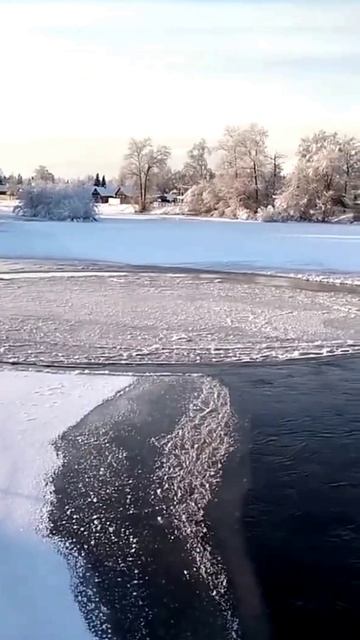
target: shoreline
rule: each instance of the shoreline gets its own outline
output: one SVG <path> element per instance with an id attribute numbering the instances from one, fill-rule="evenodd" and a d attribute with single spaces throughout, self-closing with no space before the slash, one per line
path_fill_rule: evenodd
<path id="1" fill-rule="evenodd" d="M 112 376 L 116 377 L 131 376 L 144 378 L 155 375 L 159 377 L 191 377 L 204 376 L 217 377 L 238 375 L 238 370 L 249 369 L 259 370 L 280 369 L 290 366 L 313 365 L 317 364 L 335 367 L 353 363 L 360 366 L 360 351 L 353 353 L 303 357 L 278 360 L 243 361 L 190 364 L 155 363 L 137 364 L 96 364 L 88 363 L 83 367 L 78 364 L 42 364 L 13 361 L 0 362 L 0 371 L 22 371 L 32 373 L 66 374 L 71 373 L 81 376 Z"/>
<path id="2" fill-rule="evenodd" d="M 97 205 L 97 216 L 96 221 L 101 222 L 121 220 L 158 220 L 156 219 L 203 221 L 236 223 L 249 224 L 293 224 L 309 224 L 322 227 L 327 226 L 333 227 L 334 225 L 345 226 L 360 225 L 360 220 L 352 220 L 346 219 L 350 214 L 345 214 L 332 220 L 319 221 L 311 219 L 307 220 L 283 219 L 279 220 L 251 219 L 222 217 L 213 215 L 202 215 L 184 211 L 172 213 L 169 207 L 165 207 L 153 208 L 141 213 L 136 211 L 130 211 L 129 208 L 134 208 L 138 205 L 116 205 L 106 204 L 104 205 Z M 21 217 L 13 213 L 13 208 L 19 203 L 17 200 L 11 201 L 11 207 L 8 201 L 0 201 L 0 221 L 11 218 L 21 221 L 54 222 L 75 222 L 70 220 L 50 220 L 46 218 L 28 217 Z M 112 210 L 121 207 L 117 212 Z M 162 212 L 161 209 L 166 209 L 166 212 Z"/>
<path id="3" fill-rule="evenodd" d="M 198 266 L 174 265 L 138 264 L 117 263 L 112 261 L 82 260 L 46 258 L 39 260 L 31 258 L 4 258 L 0 256 L 0 280 L 43 277 L 90 277 L 97 276 L 104 277 L 116 274 L 129 275 L 135 273 L 154 274 L 186 276 L 193 275 L 201 277 L 232 278 L 247 281 L 257 282 L 262 281 L 263 285 L 280 286 L 298 284 L 299 288 L 309 290 L 324 290 L 335 291 L 339 289 L 353 293 L 360 292 L 360 274 L 341 272 L 308 272 L 279 270 L 247 269 L 242 270 L 207 268 Z M 32 269 L 24 269 L 28 265 L 33 265 Z M 49 265 L 55 267 L 52 271 L 48 270 Z M 9 270 L 4 269 L 9 266 Z"/>

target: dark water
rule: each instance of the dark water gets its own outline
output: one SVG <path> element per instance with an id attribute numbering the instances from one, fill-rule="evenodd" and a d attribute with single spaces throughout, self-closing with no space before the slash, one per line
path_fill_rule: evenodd
<path id="1" fill-rule="evenodd" d="M 281 640 L 311 638 L 360 638 L 360 464 L 360 435 L 359 360 L 343 361 L 338 360 L 331 363 L 318 362 L 270 367 L 250 367 L 223 380 L 230 388 L 233 405 L 239 416 L 250 415 L 251 421 L 249 457 L 251 477 L 243 515 L 243 522 L 249 553 L 266 605 L 274 638 Z"/>
<path id="2" fill-rule="evenodd" d="M 360 440 L 359 359 L 331 361 L 236 367 L 208 371 L 212 379 L 205 400 L 201 395 L 203 376 L 148 377 L 145 382 L 99 407 L 60 437 L 56 444 L 64 462 L 54 479 L 55 495 L 50 532 L 62 545 L 75 573 L 75 592 L 81 611 L 97 637 L 113 640 L 207 638 L 219 640 L 231 637 L 251 640 L 321 638 L 360 638 Z M 192 546 L 198 545 L 202 554 L 208 540 L 215 558 L 220 558 L 227 582 L 220 598 L 214 596 L 214 585 L 221 580 L 221 569 L 201 575 L 185 538 L 176 526 L 176 515 L 184 506 L 184 497 L 191 506 L 199 493 L 210 487 L 211 497 L 204 509 L 206 536 L 195 518 L 186 514 Z M 171 467 L 160 461 L 160 438 L 171 437 L 181 419 L 208 430 L 208 442 L 180 441 L 190 455 L 184 477 L 174 464 L 174 475 L 180 472 L 180 482 L 174 485 Z M 236 445 L 220 464 L 230 422 Z M 207 469 L 207 458 L 200 458 L 205 446 L 219 482 L 212 487 L 213 473 Z M 224 393 L 230 395 L 233 424 L 223 407 Z M 188 407 L 202 397 L 193 416 Z M 215 407 L 208 403 L 212 393 L 216 394 Z M 73 566 L 75 557 L 80 556 L 83 563 Z M 161 471 L 161 483 L 156 481 L 156 469 Z M 238 619 L 243 636 L 235 626 Z M 217 420 L 217 432 L 210 430 Z M 224 435 L 218 442 L 214 433 Z"/>

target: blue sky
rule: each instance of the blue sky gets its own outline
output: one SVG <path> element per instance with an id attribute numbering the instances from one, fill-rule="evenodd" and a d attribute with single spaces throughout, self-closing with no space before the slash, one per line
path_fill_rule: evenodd
<path id="1" fill-rule="evenodd" d="M 213 145 L 227 124 L 247 124 L 255 120 L 270 129 L 270 146 L 287 154 L 290 162 L 300 136 L 320 128 L 333 129 L 360 135 L 360 3 L 348 0 L 303 2 L 207 0 L 107 1 L 82 0 L 67 2 L 0 0 L 1 39 L 0 56 L 5 63 L 2 78 L 1 123 L 7 122 L 0 139 L 0 166 L 6 171 L 19 170 L 29 173 L 37 163 L 46 163 L 58 174 L 75 175 L 97 170 L 116 175 L 129 136 L 151 135 L 156 142 L 170 144 L 174 150 L 174 164 L 180 163 L 192 142 L 203 136 Z"/>

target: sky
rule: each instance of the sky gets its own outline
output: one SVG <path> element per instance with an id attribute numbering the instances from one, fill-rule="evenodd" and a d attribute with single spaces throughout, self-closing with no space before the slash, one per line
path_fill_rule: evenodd
<path id="1" fill-rule="evenodd" d="M 192 143 L 202 137 L 214 146 L 226 125 L 244 125 L 257 122 L 270 130 L 270 148 L 286 154 L 291 163 L 299 138 L 321 128 L 360 135 L 360 0 L 299 0 L 291 2 L 268 0 L 75 0 L 71 1 L 0 0 L 0 167 L 7 173 L 19 171 L 28 176 L 38 164 L 46 164 L 55 174 L 70 177 L 98 171 L 109 176 L 117 174 L 130 137 L 150 136 L 155 143 L 171 145 L 173 152 L 173 165 L 179 167 Z"/>

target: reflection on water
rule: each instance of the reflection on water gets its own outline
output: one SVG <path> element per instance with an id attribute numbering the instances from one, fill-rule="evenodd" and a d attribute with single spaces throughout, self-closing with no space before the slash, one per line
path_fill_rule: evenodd
<path id="1" fill-rule="evenodd" d="M 275 366 L 241 366 L 226 374 L 215 368 L 210 376 L 146 377 L 131 389 L 98 407 L 58 439 L 56 446 L 64 462 L 54 478 L 55 499 L 50 519 L 50 534 L 57 538 L 74 570 L 77 601 L 92 631 L 100 640 L 185 639 L 301 640 L 305 637 L 358 639 L 360 630 L 359 598 L 360 594 L 360 468 L 358 463 L 360 450 L 358 385 L 360 362 L 354 359 Z M 74 556 L 82 559 L 74 567 Z"/>

